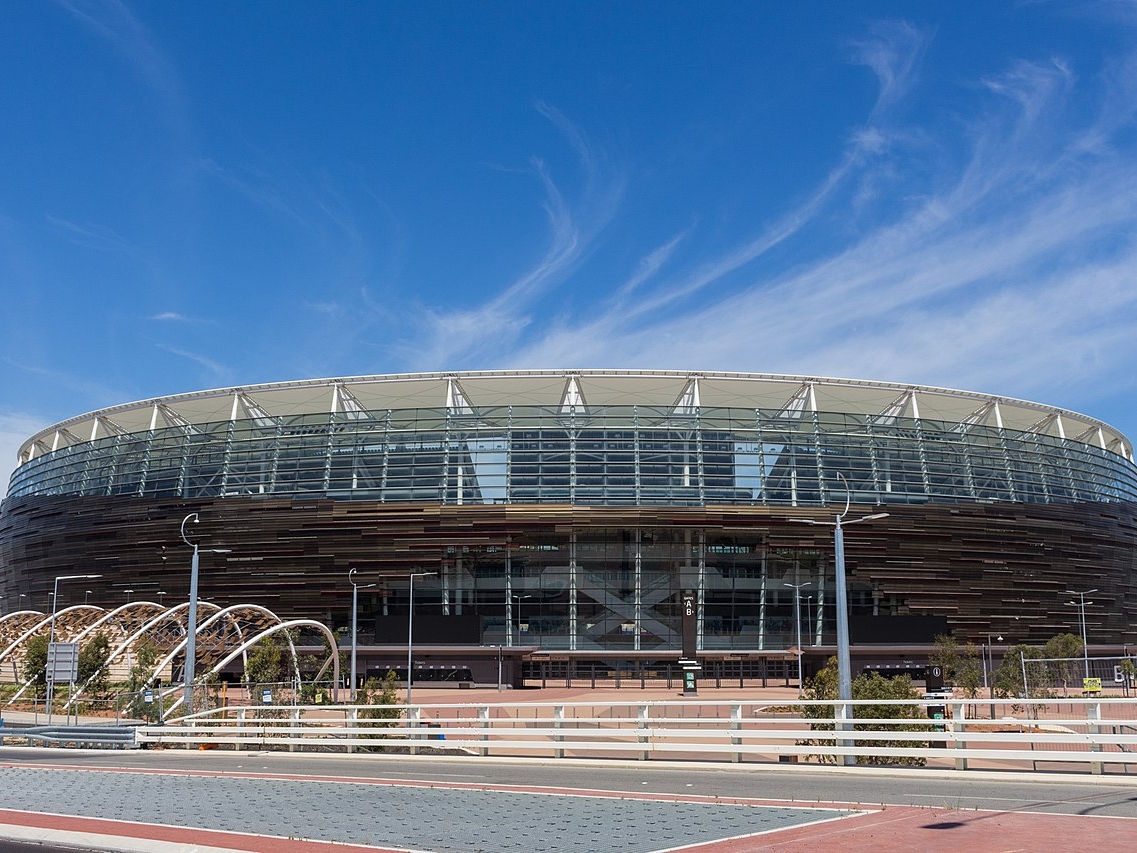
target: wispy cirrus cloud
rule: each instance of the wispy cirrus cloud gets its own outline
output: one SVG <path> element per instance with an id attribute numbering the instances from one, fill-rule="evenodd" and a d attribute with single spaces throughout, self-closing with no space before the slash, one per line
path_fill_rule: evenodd
<path id="1" fill-rule="evenodd" d="M 423 309 L 424 325 L 412 349 L 403 354 L 425 369 L 490 358 L 504 347 L 515 345 L 532 323 L 535 302 L 563 281 L 579 263 L 616 212 L 624 187 L 624 176 L 607 166 L 605 155 L 591 144 L 581 130 L 550 104 L 537 103 L 536 110 L 555 126 L 573 149 L 582 176 L 580 193 L 569 201 L 541 158 L 532 157 L 529 168 L 543 190 L 542 206 L 548 223 L 548 240 L 539 261 L 483 303 L 462 309 Z"/>
<path id="2" fill-rule="evenodd" d="M 927 190 L 914 160 L 874 143 L 879 133 L 925 141 L 933 136 L 923 128 L 883 128 L 881 105 L 905 90 L 919 44 L 901 27 L 909 52 L 877 46 L 871 65 L 883 88 L 871 121 L 854 139 L 844 159 L 804 202 L 750 241 L 684 275 L 660 282 L 630 307 L 617 300 L 578 320 L 564 319 L 501 358 L 504 365 L 626 366 L 765 371 L 894 379 L 1052 398 L 1054 386 L 1078 387 L 1080 399 L 1091 384 L 1116 386 L 1119 366 L 1137 361 L 1137 236 L 1137 217 L 1137 158 L 1130 139 L 1135 107 L 1100 110 L 1088 123 L 1072 121 L 1072 101 L 1087 96 L 1064 61 L 1013 63 L 1006 72 L 975 82 L 989 93 L 988 105 L 962 131 L 967 154 L 954 172 Z M 834 218 L 857 205 L 856 193 L 843 192 L 879 166 L 873 155 L 885 156 L 894 181 L 910 180 L 922 190 L 855 235 L 844 248 L 775 274 L 745 276 L 749 264 L 778 242 L 792 240 L 821 211 Z M 1113 75 L 1094 94 L 1105 104 L 1137 85 L 1137 65 L 1127 60 L 1112 64 Z M 711 299 L 690 300 L 730 274 L 743 283 Z M 1137 385 L 1132 369 L 1121 371 L 1130 387 Z M 883 58 L 892 56 L 895 68 L 884 68 Z"/>
<path id="3" fill-rule="evenodd" d="M 232 376 L 233 372 L 230 368 L 209 357 L 187 350 L 160 343 L 155 343 L 156 347 L 171 354 L 188 360 L 208 370 L 219 379 L 226 380 Z"/>
<path id="4" fill-rule="evenodd" d="M 104 252 L 120 252 L 127 255 L 139 255 L 139 250 L 134 245 L 110 228 L 93 224 L 79 225 L 59 217 L 47 215 L 46 219 L 49 225 L 66 240 L 72 244 Z"/>
<path id="5" fill-rule="evenodd" d="M 886 151 L 889 132 L 883 125 L 890 106 L 910 87 L 927 35 L 906 24 L 890 24 L 856 47 L 856 61 L 870 66 L 880 82 L 882 92 L 867 124 L 852 134 L 842 158 L 811 193 L 750 240 L 725 253 L 688 270 L 660 277 L 681 244 L 690 240 L 692 228 L 674 236 L 644 256 L 626 282 L 613 288 L 614 296 L 600 305 L 589 305 L 589 318 L 580 323 L 559 313 L 550 318 L 533 309 L 538 300 L 567 281 L 590 243 L 596 239 L 614 216 L 625 185 L 621 177 L 605 181 L 602 160 L 582 131 L 560 113 L 544 103 L 538 107 L 576 151 L 585 186 L 582 202 L 570 207 L 538 159 L 532 163 L 545 191 L 545 208 L 551 228 L 548 249 L 538 264 L 480 305 L 457 311 L 428 311 L 427 345 L 417 338 L 412 357 L 416 367 L 427 369 L 486 363 L 579 364 L 591 347 L 612 353 L 607 358 L 626 363 L 634 351 L 624 332 L 640 324 L 651 327 L 689 309 L 703 291 L 720 283 L 800 233 L 844 191 L 851 177 L 865 174 L 867 162 Z"/>
<path id="6" fill-rule="evenodd" d="M 168 119 L 183 139 L 188 135 L 189 119 L 179 75 L 175 67 L 136 14 L 122 0 L 54 0 L 57 4 L 68 12 L 90 32 L 111 46 L 160 97 Z"/>

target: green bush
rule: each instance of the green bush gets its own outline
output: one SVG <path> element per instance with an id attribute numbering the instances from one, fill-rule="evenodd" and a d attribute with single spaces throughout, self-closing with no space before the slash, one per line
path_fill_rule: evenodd
<path id="1" fill-rule="evenodd" d="M 921 698 L 907 676 L 884 677 L 875 672 L 861 674 L 852 680 L 852 698 L 859 700 L 876 700 L 879 704 L 853 705 L 853 719 L 892 719 L 913 721 L 890 726 L 888 730 L 920 732 L 928 732 L 932 725 L 926 719 L 924 709 L 917 705 L 892 704 L 889 700 L 911 700 Z M 805 683 L 804 699 L 838 700 L 838 675 L 835 657 L 831 658 L 826 667 Z M 814 731 L 834 731 L 834 706 L 802 706 L 803 717 L 830 721 L 810 724 Z M 857 764 L 881 765 L 924 766 L 926 759 L 918 757 L 889 756 L 856 756 Z M 928 748 L 929 741 L 854 740 L 855 746 L 878 746 L 884 749 L 897 747 Z M 833 740 L 801 740 L 801 746 L 832 745 Z M 853 724 L 853 731 L 877 730 L 876 724 Z M 837 756 L 821 755 L 816 757 L 821 763 L 837 763 Z"/>
<path id="2" fill-rule="evenodd" d="M 359 710 L 357 716 L 362 719 L 382 721 L 368 725 L 368 728 L 382 728 L 395 726 L 397 720 L 402 718 L 404 709 L 399 706 L 398 683 L 396 674 L 389 669 L 383 679 L 369 677 L 357 694 L 357 704 L 368 706 Z M 380 733 L 368 736 L 383 737 Z"/>

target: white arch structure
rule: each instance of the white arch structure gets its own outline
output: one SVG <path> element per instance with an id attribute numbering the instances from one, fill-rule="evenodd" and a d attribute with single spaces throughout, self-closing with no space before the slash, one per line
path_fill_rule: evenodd
<path id="1" fill-rule="evenodd" d="M 70 707 L 71 703 L 84 693 L 89 683 L 94 680 L 119 657 L 132 648 L 134 644 L 149 634 L 156 627 L 165 622 L 172 622 L 172 618 L 180 611 L 188 608 L 188 602 L 164 610 L 132 632 L 109 652 L 106 663 L 78 688 L 66 704 L 65 708 Z M 146 683 L 150 683 L 172 659 L 173 653 L 163 660 L 147 678 Z M 222 610 L 219 606 L 210 602 L 199 601 L 199 607 L 203 609 L 212 608 L 217 611 Z M 184 648 L 184 641 L 178 648 Z"/>
<path id="2" fill-rule="evenodd" d="M 153 637 L 165 627 L 169 628 L 158 637 L 160 646 L 165 653 L 146 677 L 144 684 L 151 684 L 186 648 L 184 611 L 188 609 L 188 602 L 167 609 L 156 602 L 140 601 L 126 604 L 109 611 L 93 605 L 77 605 L 55 613 L 57 635 L 61 630 L 74 642 L 81 642 L 108 628 L 123 637 L 111 647 L 105 665 L 74 692 L 65 708 L 81 698 L 89 684 L 145 637 Z M 316 628 L 327 638 L 332 653 L 316 675 L 321 677 L 332 663 L 335 677 L 339 678 L 338 649 L 333 633 L 322 623 L 310 619 L 285 620 L 266 607 L 249 603 L 222 608 L 210 602 L 200 601 L 199 606 L 213 613 L 197 625 L 199 652 L 206 651 L 206 660 L 221 658 L 220 663 L 213 663 L 206 674 L 213 675 L 240 655 L 247 664 L 247 650 L 263 639 L 289 628 Z M 16 662 L 25 653 L 28 640 L 47 629 L 52 619 L 50 614 L 28 610 L 12 612 L 0 618 L 0 641 L 13 637 L 0 652 L 0 667 L 9 659 L 17 676 Z M 299 672 L 299 658 L 292 637 L 286 634 L 293 670 Z M 9 700 L 9 704 L 18 700 L 35 680 L 34 676 L 25 680 L 18 692 Z M 169 635 L 175 632 L 176 641 Z"/>
<path id="3" fill-rule="evenodd" d="M 206 677 L 220 671 L 240 654 L 243 658 L 248 649 L 276 633 L 299 627 L 312 627 L 321 631 L 329 642 L 329 658 L 315 676 L 317 680 L 327 669 L 330 663 L 333 667 L 333 684 L 339 684 L 339 656 L 338 647 L 333 633 L 323 623 L 308 619 L 287 620 L 263 630 L 246 640 L 237 648 L 210 669 Z M 184 693 L 179 693 L 178 698 L 168 710 L 173 711 L 184 702 Z M 290 637 L 288 641 L 292 652 L 294 663 L 298 670 L 295 648 Z M 173 690 L 181 691 L 180 687 L 174 686 Z"/>
<path id="4" fill-rule="evenodd" d="M 259 605 L 249 604 L 242 604 L 233 606 L 219 611 L 198 625 L 194 635 L 200 635 L 223 617 L 240 610 L 251 610 L 256 611 L 275 619 L 279 624 L 272 628 L 278 628 L 284 621 L 269 609 Z M 188 638 L 184 639 L 165 656 L 156 666 L 152 675 L 147 680 L 148 684 L 180 653 L 184 653 Z M 230 621 L 238 635 L 242 640 L 240 647 L 242 654 L 250 645 L 243 640 L 243 633 L 238 623 Z M 298 657 L 290 636 L 288 641 L 295 672 L 299 669 Z M 226 663 L 232 660 L 235 655 L 226 658 Z M 212 674 L 218 668 L 214 667 L 207 674 Z M 243 661 L 247 663 L 247 658 L 243 655 Z M 326 631 L 326 626 L 321 626 Z"/>
<path id="5" fill-rule="evenodd" d="M 43 613 L 39 611 L 29 610 L 18 610 L 0 617 L 0 644 L 4 643 L 6 639 L 14 629 L 16 636 L 15 640 L 0 651 L 0 668 L 12 652 L 22 644 L 31 635 L 25 632 L 31 618 L 32 632 L 42 623 Z M 11 660 L 14 680 L 18 679 L 18 671 L 16 667 L 16 660 L 14 655 Z"/>
<path id="6" fill-rule="evenodd" d="M 23 631 L 19 636 L 0 652 L 0 668 L 8 657 L 12 655 L 12 666 L 15 673 L 16 652 L 20 652 L 22 657 L 23 648 L 27 641 L 42 630 L 48 629 L 53 619 L 52 614 L 43 614 L 37 611 L 18 611 L 0 619 L 0 623 L 21 615 L 30 615 L 43 617 Z M 103 612 L 103 608 L 92 605 L 83 604 L 70 607 L 54 614 L 57 629 L 63 629 L 75 614 L 82 612 Z M 17 700 L 35 678 L 27 680 L 16 694 L 9 701 L 8 705 Z"/>

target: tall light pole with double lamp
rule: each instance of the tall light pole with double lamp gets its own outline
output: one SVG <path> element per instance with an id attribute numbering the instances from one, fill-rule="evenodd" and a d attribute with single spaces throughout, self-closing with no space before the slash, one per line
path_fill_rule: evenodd
<path id="1" fill-rule="evenodd" d="M 843 527 L 849 525 L 888 517 L 889 513 L 876 513 L 850 520 L 845 520 L 851 505 L 851 493 L 845 476 L 838 471 L 837 476 L 845 490 L 846 506 L 832 522 L 805 518 L 792 518 L 788 521 L 834 527 L 835 575 L 837 622 L 838 693 L 840 702 L 847 703 L 851 701 L 851 670 Z M 843 709 L 846 721 L 851 717 L 851 705 L 845 704 Z M 843 762 L 847 765 L 855 764 L 855 756 L 846 755 Z M 837 728 L 848 728 L 846 723 Z"/>
<path id="2" fill-rule="evenodd" d="M 52 594 L 52 613 L 49 632 L 49 654 L 54 644 L 54 630 L 58 598 L 58 589 L 60 581 L 79 579 L 93 579 L 101 577 L 100 573 L 79 575 L 56 576 L 54 583 L 54 590 Z M 54 681 L 54 674 L 45 668 L 47 723 L 51 724 Z"/>
<path id="3" fill-rule="evenodd" d="M 1003 639 L 1002 634 L 996 635 L 992 632 L 986 634 L 987 640 L 983 652 L 983 669 L 984 689 L 989 691 L 990 709 L 990 717 L 993 721 L 995 712 L 993 703 L 994 695 L 994 678 L 992 636 L 998 641 L 1002 643 Z M 988 674 L 989 670 L 991 675 L 990 686 L 988 683 Z"/>
<path id="4" fill-rule="evenodd" d="M 413 675 L 413 627 L 414 605 L 414 579 L 418 578 L 437 575 L 437 572 L 417 572 L 409 574 L 409 600 L 407 654 L 407 679 L 406 700 L 408 725 L 410 725 L 410 712 L 412 695 Z"/>
<path id="5" fill-rule="evenodd" d="M 357 673 L 357 612 L 358 588 L 374 588 L 377 584 L 373 583 L 361 585 L 353 581 L 357 570 L 353 568 L 348 571 L 349 580 L 353 588 L 352 594 L 351 641 L 351 664 L 350 668 L 351 686 L 349 692 L 350 699 L 354 701 L 356 695 Z"/>
<path id="6" fill-rule="evenodd" d="M 1090 676 L 1090 672 L 1088 660 L 1088 641 L 1085 610 L 1086 605 L 1091 605 L 1095 602 L 1085 600 L 1086 596 L 1099 591 L 1095 588 L 1084 592 L 1079 592 L 1071 590 L 1066 590 L 1067 594 L 1078 596 L 1079 602 L 1065 602 L 1069 606 L 1078 606 L 1080 609 L 1080 614 L 1083 644 L 1084 668 L 1084 676 L 1087 680 Z"/>
<path id="7" fill-rule="evenodd" d="M 801 699 L 803 694 L 802 659 L 801 634 L 800 609 L 800 590 L 804 588 L 812 585 L 810 581 L 800 584 L 792 584 L 785 581 L 784 586 L 794 589 L 795 615 L 797 658 L 798 680 L 798 698 Z"/>
<path id="8" fill-rule="evenodd" d="M 187 625 L 187 634 L 184 671 L 183 713 L 187 715 L 192 713 L 192 696 L 196 651 L 197 607 L 198 601 L 199 551 L 204 550 L 208 553 L 230 553 L 232 549 L 199 549 L 198 544 L 189 540 L 186 535 L 185 525 L 191 518 L 195 524 L 199 522 L 199 514 L 195 512 L 187 515 L 181 523 L 181 538 L 192 549 L 191 570 Z"/>

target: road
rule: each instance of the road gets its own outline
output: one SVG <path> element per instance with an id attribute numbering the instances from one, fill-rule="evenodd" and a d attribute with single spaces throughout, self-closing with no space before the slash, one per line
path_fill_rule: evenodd
<path id="1" fill-rule="evenodd" d="M 423 757 L 317 755 L 274 752 L 33 750 L 15 747 L 0 749 L 0 762 L 58 763 L 72 767 L 109 767 L 332 776 L 380 779 L 576 788 L 595 790 L 756 798 L 806 803 L 827 802 L 873 805 L 900 805 L 962 809 L 981 808 L 1137 818 L 1137 777 L 1076 778 L 1066 774 L 999 774 L 981 771 L 941 774 L 914 768 L 869 770 L 836 768 L 820 771 L 802 766 L 736 765 L 693 765 L 674 762 L 593 762 Z"/>
<path id="2" fill-rule="evenodd" d="M 920 833 L 935 840 L 955 834 L 954 850 L 996 833 L 1006 843 L 1015 831 L 1035 832 L 1056 847 L 1076 848 L 1062 838 L 1089 840 L 1088 831 L 1104 838 L 1091 846 L 1100 853 L 1112 849 L 1109 839 L 1129 836 L 1125 819 L 1137 819 L 1137 777 L 1076 777 L 1047 773 L 1012 774 L 904 769 L 819 768 L 796 765 L 718 765 L 672 762 L 566 761 L 464 757 L 295 754 L 279 752 L 49 750 L 13 747 L 0 749 L 0 774 L 19 773 L 33 785 L 91 788 L 47 808 L 12 797 L 11 808 L 157 825 L 213 828 L 236 834 L 263 833 L 288 838 L 328 838 L 358 844 L 387 843 L 394 849 L 465 850 L 605 850 L 610 831 L 636 835 L 641 818 L 673 831 L 672 816 L 686 814 L 692 839 L 727 838 L 731 833 L 714 833 L 724 806 L 745 800 L 769 825 L 767 838 L 795 838 L 809 832 L 839 836 L 843 850 L 887 851 L 870 824 L 888 821 L 894 838 L 905 819 L 909 843 Z M 314 812 L 339 822 L 283 830 L 271 807 L 264 812 L 265 826 L 247 823 L 249 808 L 228 810 L 228 802 L 259 800 L 263 794 L 294 804 L 283 813 Z M 411 814 L 427 835 L 356 835 L 352 816 L 376 805 L 381 800 L 388 829 L 391 814 Z M 532 846 L 532 826 L 558 826 L 566 838 L 583 826 L 596 837 Z M 434 801 L 434 813 L 466 814 L 468 826 L 433 826 L 416 812 Z M 147 817 L 144 799 L 164 785 L 183 810 L 175 818 L 166 812 L 166 800 L 156 801 Z M 671 849 L 662 834 L 623 849 Z M 849 812 L 869 812 L 860 839 L 854 837 L 857 821 L 838 819 Z M 479 820 L 489 825 L 488 835 L 462 842 L 461 831 L 473 832 Z M 106 773 L 79 773 L 83 769 L 127 770 L 108 787 Z M 715 850 L 783 849 L 763 846 L 724 846 L 721 840 Z M 127 805 L 112 806 L 110 792 L 121 792 Z M 239 843 L 210 840 L 210 844 L 248 850 Z M 743 834 L 759 831 L 749 824 L 738 829 Z M 795 814 L 785 806 L 811 807 Z M 1030 838 L 1019 849 L 1035 849 Z M 1122 819 L 1099 822 L 1089 817 Z M 548 797 L 561 792 L 579 796 Z"/>

